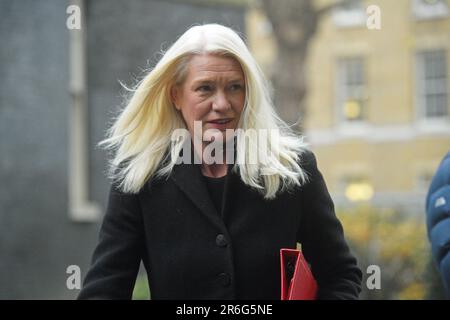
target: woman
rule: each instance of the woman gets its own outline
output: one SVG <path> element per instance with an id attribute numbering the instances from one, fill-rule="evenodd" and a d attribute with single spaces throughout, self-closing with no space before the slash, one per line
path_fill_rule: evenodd
<path id="1" fill-rule="evenodd" d="M 313 154 L 305 148 L 302 138 L 293 133 L 276 115 L 270 99 L 268 86 L 257 64 L 241 38 L 229 28 L 217 24 L 191 27 L 170 48 L 137 87 L 129 103 L 116 120 L 103 144 L 116 151 L 111 167 L 113 182 L 97 248 L 94 253 L 92 266 L 87 275 L 79 298 L 130 299 L 141 259 L 147 271 L 152 299 L 280 299 L 280 270 L 279 249 L 294 248 L 300 243 L 319 286 L 318 299 L 357 299 L 360 290 L 361 272 L 345 241 L 341 225 L 335 215 L 333 205 Z M 235 129 L 245 135 L 228 135 Z M 212 144 L 226 148 L 208 150 Z M 181 130 L 189 134 L 173 136 Z M 246 135 L 251 130 L 259 135 Z"/>

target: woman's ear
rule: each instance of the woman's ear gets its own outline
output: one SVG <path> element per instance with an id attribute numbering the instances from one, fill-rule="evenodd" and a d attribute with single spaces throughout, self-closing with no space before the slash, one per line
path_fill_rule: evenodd
<path id="1" fill-rule="evenodd" d="M 179 90 L 178 86 L 174 85 L 173 85 L 170 90 L 170 95 L 172 102 L 177 110 L 180 111 L 180 107 L 178 101 L 179 103 Z"/>

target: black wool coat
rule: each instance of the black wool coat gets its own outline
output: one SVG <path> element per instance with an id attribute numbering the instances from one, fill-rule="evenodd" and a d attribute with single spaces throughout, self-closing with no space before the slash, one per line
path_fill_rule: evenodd
<path id="1" fill-rule="evenodd" d="M 152 299 L 280 299 L 280 248 L 296 248 L 297 242 L 301 244 L 304 255 L 310 264 L 319 287 L 318 299 L 357 299 L 360 289 L 362 274 L 345 240 L 342 227 L 334 212 L 334 206 L 312 152 L 308 151 L 301 156 L 300 163 L 311 178 L 308 183 L 289 192 L 280 193 L 274 200 L 265 200 L 261 194 L 243 183 L 238 174 L 231 171 L 232 165 L 228 165 L 228 173 L 225 181 L 222 211 L 217 212 L 204 183 L 199 165 L 189 164 L 176 165 L 168 179 L 153 180 L 145 185 L 138 194 L 123 194 L 112 184 L 105 216 L 100 230 L 99 241 L 92 258 L 92 265 L 85 278 L 79 299 L 130 299 L 141 260 L 146 268 Z"/>

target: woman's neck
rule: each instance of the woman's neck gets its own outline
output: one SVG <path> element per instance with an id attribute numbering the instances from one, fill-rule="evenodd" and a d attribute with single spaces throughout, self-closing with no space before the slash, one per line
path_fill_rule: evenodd
<path id="1" fill-rule="evenodd" d="M 227 165 L 226 163 L 222 164 L 212 164 L 208 165 L 203 162 L 201 166 L 201 170 L 203 175 L 209 177 L 217 178 L 225 176 L 227 173 Z"/>
<path id="2" fill-rule="evenodd" d="M 224 148 L 222 163 L 216 163 L 208 164 L 206 163 L 210 161 L 205 161 L 205 155 L 204 151 L 207 144 L 203 144 L 202 146 L 202 150 L 194 150 L 198 153 L 197 154 L 201 152 L 201 160 L 202 158 L 201 168 L 202 174 L 205 176 L 218 178 L 226 175 L 228 167 L 226 161 L 226 148 Z"/>

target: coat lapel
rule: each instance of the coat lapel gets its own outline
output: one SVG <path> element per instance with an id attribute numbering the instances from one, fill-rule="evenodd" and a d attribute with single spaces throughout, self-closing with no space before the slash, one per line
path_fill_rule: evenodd
<path id="1" fill-rule="evenodd" d="M 190 164 L 182 163 L 174 166 L 171 176 L 171 178 L 181 190 L 209 220 L 218 226 L 223 227 L 224 223 L 223 219 L 221 219 L 221 215 L 217 211 L 212 201 L 203 178 L 200 164 Z M 233 164 L 228 164 L 227 169 L 227 178 L 225 179 L 224 192 L 222 204 L 222 213 L 224 216 L 227 209 L 227 204 L 233 179 L 234 172 L 232 173 Z"/>

